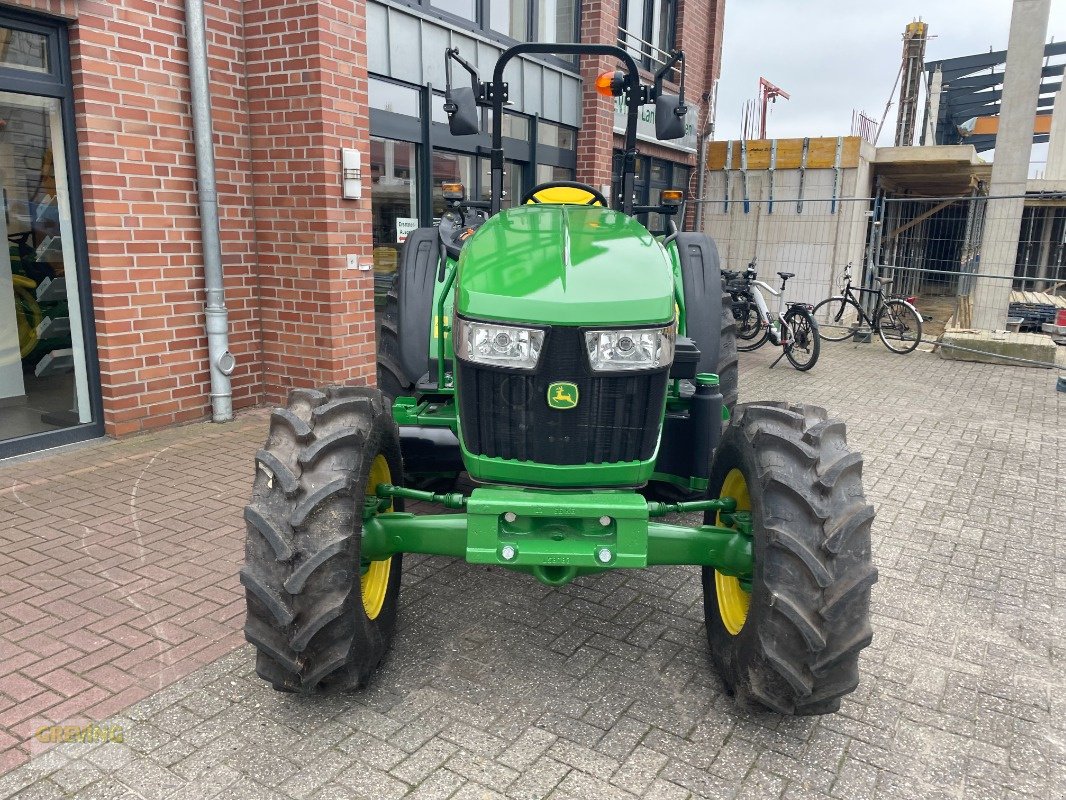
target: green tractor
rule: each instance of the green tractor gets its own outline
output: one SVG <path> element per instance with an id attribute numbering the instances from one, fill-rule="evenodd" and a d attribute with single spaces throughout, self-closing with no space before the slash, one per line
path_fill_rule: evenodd
<path id="1" fill-rule="evenodd" d="M 448 87 L 446 107 L 453 135 L 478 133 L 479 105 L 492 108 L 491 199 L 469 202 L 458 185 L 444 187 L 452 207 L 437 226 L 409 236 L 379 342 L 380 389 L 350 386 L 292 390 L 287 407 L 273 411 L 267 443 L 259 452 L 252 501 L 247 507 L 246 563 L 240 573 L 247 595 L 246 637 L 257 649 L 257 673 L 281 692 L 364 687 L 386 654 L 395 631 L 404 553 L 448 556 L 525 573 L 552 587 L 607 570 L 683 564 L 701 566 L 709 651 L 729 691 L 742 706 L 762 706 L 784 714 L 831 713 L 858 683 L 858 652 L 870 643 L 869 597 L 876 575 L 869 546 L 873 509 L 863 497 L 861 456 L 847 447 L 844 425 L 816 407 L 769 401 L 737 405 L 737 365 L 732 316 L 723 293 L 716 247 L 706 235 L 676 229 L 654 236 L 636 217 L 644 213 L 677 214 L 681 192 L 667 192 L 657 208 L 633 206 L 637 116 L 642 105 L 654 104 L 659 138 L 683 135 L 684 61 L 680 52 L 646 85 L 629 53 L 615 46 L 528 43 L 506 50 L 486 83 L 453 49 L 445 55 L 470 73 L 471 87 Z M 503 69 L 515 55 L 547 52 L 614 56 L 624 68 L 597 81 L 604 93 L 624 97 L 629 114 L 615 197 L 609 202 L 595 187 L 572 183 L 537 185 L 515 207 L 504 210 L 501 122 L 508 91 Z M 679 95 L 665 93 L 662 79 L 675 66 L 682 72 Z M 403 513 L 405 500 L 438 506 L 441 514 Z M 449 480 L 464 471 L 477 487 L 463 494 Z"/>

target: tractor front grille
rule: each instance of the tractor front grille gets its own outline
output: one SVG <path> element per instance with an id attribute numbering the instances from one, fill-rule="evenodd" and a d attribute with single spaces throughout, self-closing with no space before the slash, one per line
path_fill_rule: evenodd
<path id="1" fill-rule="evenodd" d="M 461 432 L 467 451 L 477 455 L 557 465 L 601 464 L 650 459 L 655 451 L 668 380 L 668 369 L 606 376 L 591 372 L 585 351 L 583 332 L 576 328 L 555 327 L 548 331 L 537 369 L 531 373 L 477 365 L 457 359 L 457 379 Z M 557 381 L 568 381 L 578 385 L 579 395 L 576 407 L 565 410 L 552 409 L 547 402 L 548 386 Z"/>

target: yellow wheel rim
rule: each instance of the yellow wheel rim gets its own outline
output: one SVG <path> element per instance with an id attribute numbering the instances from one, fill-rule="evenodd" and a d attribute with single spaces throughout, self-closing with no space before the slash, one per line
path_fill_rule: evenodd
<path id="1" fill-rule="evenodd" d="M 388 588 L 391 569 L 391 558 L 369 562 L 361 577 L 361 591 L 362 601 L 367 617 L 372 620 L 377 618 L 383 607 Z M 391 483 L 391 472 L 384 456 L 379 454 L 375 458 L 372 464 L 365 491 L 368 496 L 375 493 L 378 485 L 382 483 Z M 391 502 L 385 513 L 393 511 Z"/>
<path id="2" fill-rule="evenodd" d="M 733 576 L 723 575 L 716 570 L 714 574 L 716 594 L 720 616 L 724 627 L 733 636 L 739 634 L 745 623 L 750 605 L 750 594 L 743 589 L 738 578 Z M 751 504 L 747 485 L 741 470 L 733 468 L 727 475 L 719 493 L 719 497 L 732 497 L 737 500 L 737 511 L 751 511 Z M 717 524 L 723 524 L 719 517 Z"/>

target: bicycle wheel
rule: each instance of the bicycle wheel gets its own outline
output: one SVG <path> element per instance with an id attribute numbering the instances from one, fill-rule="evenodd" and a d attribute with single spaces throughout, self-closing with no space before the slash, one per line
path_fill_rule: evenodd
<path id="1" fill-rule="evenodd" d="M 818 303 L 814 308 L 812 314 L 817 323 L 820 338 L 829 341 L 842 341 L 852 338 L 861 319 L 860 310 L 857 304 L 848 298 L 839 296 L 829 298 Z"/>
<path id="2" fill-rule="evenodd" d="M 768 341 L 769 337 L 769 326 L 759 321 L 758 324 L 757 333 L 762 333 L 753 340 L 745 342 L 739 338 L 737 344 L 737 350 L 741 352 L 750 352 L 756 350 Z M 758 316 L 756 311 L 756 317 Z"/>
<path id="3" fill-rule="evenodd" d="M 732 311 L 736 324 L 736 338 L 746 341 L 754 340 L 758 336 L 762 329 L 757 308 L 745 298 L 734 298 L 732 304 Z"/>
<path id="4" fill-rule="evenodd" d="M 922 331 L 921 316 L 912 305 L 901 299 L 892 299 L 886 301 L 880 308 L 875 322 L 880 338 L 887 348 L 896 353 L 904 354 L 912 352 L 920 343 Z"/>
<path id="5" fill-rule="evenodd" d="M 820 340 L 818 324 L 810 311 L 801 306 L 793 306 L 784 314 L 784 323 L 788 330 L 789 339 L 785 344 L 784 351 L 787 358 L 794 368 L 800 371 L 806 371 L 812 368 L 818 360 L 820 349 Z"/>

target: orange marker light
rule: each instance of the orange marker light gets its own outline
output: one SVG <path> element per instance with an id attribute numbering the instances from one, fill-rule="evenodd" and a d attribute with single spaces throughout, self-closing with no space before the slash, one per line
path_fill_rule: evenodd
<path id="1" fill-rule="evenodd" d="M 666 189 L 661 191 L 660 200 L 663 206 L 668 206 L 679 205 L 683 199 L 683 190 L 679 189 Z"/>
<path id="2" fill-rule="evenodd" d="M 463 200 L 465 196 L 465 191 L 462 183 L 454 182 L 446 182 L 442 184 L 442 195 L 445 200 Z"/>
<path id="3" fill-rule="evenodd" d="M 595 82 L 595 88 L 598 94 L 608 97 L 614 97 L 619 96 L 623 93 L 625 85 L 625 75 L 620 71 L 605 72 L 598 76 Z"/>

